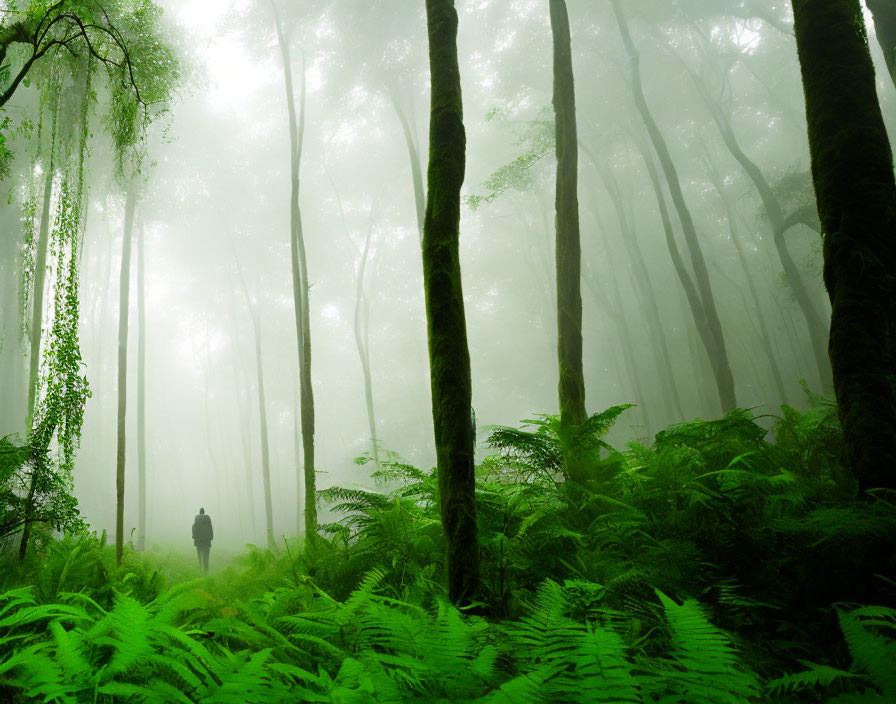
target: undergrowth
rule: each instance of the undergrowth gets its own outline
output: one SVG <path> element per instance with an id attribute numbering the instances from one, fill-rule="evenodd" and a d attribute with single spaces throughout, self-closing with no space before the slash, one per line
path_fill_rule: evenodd
<path id="1" fill-rule="evenodd" d="M 663 430 L 652 443 L 613 449 L 603 439 L 623 406 L 596 415 L 581 429 L 566 433 L 552 415 L 525 421 L 522 428 L 492 428 L 489 442 L 496 452 L 477 467 L 477 499 L 483 584 L 476 616 L 446 603 L 437 478 L 390 455 L 378 467 L 375 490 L 331 488 L 320 494 L 341 519 L 321 527 L 323 538 L 310 547 L 290 540 L 275 552 L 253 548 L 228 570 L 204 579 L 165 556 L 128 551 L 120 568 L 101 535 L 43 536 L 23 564 L 4 557 L 0 599 L 0 700 L 14 702 L 495 702 L 605 702 L 720 703 L 825 701 L 840 702 L 896 702 L 896 505 L 889 494 L 860 497 L 840 463 L 841 443 L 834 407 L 819 398 L 806 414 L 785 406 L 769 432 L 748 411 L 736 410 L 717 420 L 685 423 Z"/>

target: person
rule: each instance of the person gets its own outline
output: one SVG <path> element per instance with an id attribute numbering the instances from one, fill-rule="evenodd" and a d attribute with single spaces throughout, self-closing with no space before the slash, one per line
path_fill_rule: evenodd
<path id="1" fill-rule="evenodd" d="M 199 514 L 195 516 L 194 522 L 192 528 L 192 536 L 196 547 L 200 565 L 200 568 L 204 574 L 208 573 L 210 547 L 213 539 L 213 529 L 210 516 L 206 514 L 204 508 L 200 508 Z"/>

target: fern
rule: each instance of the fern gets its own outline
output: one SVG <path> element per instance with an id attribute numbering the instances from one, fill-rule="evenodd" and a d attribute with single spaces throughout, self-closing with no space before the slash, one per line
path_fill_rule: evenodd
<path id="1" fill-rule="evenodd" d="M 670 630 L 671 642 L 671 666 L 666 673 L 667 679 L 680 696 L 685 696 L 687 701 L 698 701 L 722 704 L 739 704 L 753 700 L 759 693 L 759 682 L 757 676 L 743 664 L 727 636 L 709 622 L 698 603 L 693 600 L 686 600 L 680 605 L 661 592 L 657 591 Z"/>

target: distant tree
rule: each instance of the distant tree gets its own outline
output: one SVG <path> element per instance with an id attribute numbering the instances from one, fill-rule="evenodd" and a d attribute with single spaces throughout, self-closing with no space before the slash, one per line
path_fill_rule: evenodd
<path id="1" fill-rule="evenodd" d="M 798 53 L 804 88 L 813 178 L 823 234 L 824 278 L 833 308 L 829 348 L 834 384 L 849 464 L 863 489 L 879 487 L 896 488 L 896 348 L 896 189 L 890 145 L 876 93 L 875 75 L 866 39 L 862 9 L 858 0 L 792 0 Z"/>
<path id="2" fill-rule="evenodd" d="M 623 244 L 627 252 L 635 284 L 634 289 L 639 298 L 639 306 L 644 315 L 644 321 L 650 332 L 650 339 L 658 377 L 661 381 L 664 395 L 668 408 L 677 414 L 678 419 L 685 417 L 668 347 L 665 328 L 661 320 L 658 303 L 659 298 L 656 293 L 634 226 L 633 219 L 627 211 L 623 189 L 619 185 L 609 165 L 601 162 L 595 151 L 584 142 L 580 142 L 580 148 L 598 172 L 613 205 L 620 227 Z"/>
<path id="3" fill-rule="evenodd" d="M 137 493 L 138 507 L 137 529 L 135 546 L 137 550 L 144 550 L 146 538 L 147 494 L 146 458 L 146 326 L 145 303 L 146 294 L 145 279 L 145 226 L 141 221 L 137 234 L 137 279 L 136 283 L 138 340 L 137 345 L 137 443 L 138 489 Z"/>
<path id="4" fill-rule="evenodd" d="M 565 0 L 550 0 L 549 7 L 553 39 L 553 102 L 555 117 L 557 169 L 556 184 L 556 262 L 560 417 L 562 422 L 573 426 L 580 425 L 587 419 L 583 365 L 581 275 L 581 250 L 578 199 L 578 142 L 569 20 Z"/>
<path id="5" fill-rule="evenodd" d="M 275 546 L 272 512 L 272 497 L 270 471 L 270 447 L 267 418 L 267 405 L 265 395 L 261 318 L 256 301 L 251 296 L 237 258 L 239 276 L 246 304 L 250 314 L 252 324 L 256 366 L 257 400 L 259 412 L 260 448 L 265 511 L 265 530 L 268 549 L 273 550 Z"/>
<path id="6" fill-rule="evenodd" d="M 126 421 L 127 399 L 129 310 L 130 294 L 130 268 L 135 212 L 137 203 L 139 185 L 135 179 L 127 188 L 125 208 L 120 276 L 119 299 L 117 409 L 116 496 L 116 560 L 119 565 L 123 556 L 124 534 L 124 506 L 126 450 Z"/>
<path id="7" fill-rule="evenodd" d="M 699 75 L 682 62 L 710 113 L 728 150 L 744 171 L 753 184 L 761 200 L 765 216 L 771 228 L 773 242 L 786 277 L 786 283 L 792 292 L 806 323 L 806 328 L 812 348 L 820 382 L 823 390 L 830 390 L 832 383 L 831 370 L 825 347 L 827 327 L 812 301 L 803 276 L 789 251 L 785 237 L 791 229 L 813 217 L 798 206 L 791 212 L 786 212 L 775 192 L 762 170 L 744 151 L 735 133 L 728 113 L 711 90 L 705 79 Z M 703 56 L 705 64 L 727 81 L 724 70 L 719 67 L 711 50 L 707 48 Z"/>
<path id="8" fill-rule="evenodd" d="M 460 193 L 465 173 L 465 135 L 457 44 L 458 19 L 453 0 L 426 0 L 431 80 L 431 110 L 427 200 L 422 251 L 433 413 L 441 514 L 446 542 L 446 553 L 450 600 L 454 603 L 464 603 L 476 599 L 479 587 L 479 552 L 476 521 L 473 432 L 471 422 L 471 378 L 459 254 Z"/>
<path id="9" fill-rule="evenodd" d="M 305 541 L 312 541 L 317 534 L 317 517 L 314 438 L 315 416 L 311 369 L 311 344 L 308 270 L 300 204 L 300 174 L 304 139 L 306 90 L 303 55 L 301 91 L 297 110 L 293 83 L 290 37 L 278 10 L 276 0 L 271 0 L 278 42 L 283 66 L 290 138 L 291 193 L 290 208 L 290 243 L 295 317 L 299 363 L 301 424 L 305 480 Z"/>
<path id="10" fill-rule="evenodd" d="M 876 36 L 881 47 L 892 82 L 896 85 L 896 5 L 890 0 L 865 0 L 868 8 L 872 14 Z"/>
<path id="11" fill-rule="evenodd" d="M 712 290 L 710 278 L 692 214 L 684 198 L 678 173 L 665 140 L 647 104 L 641 79 L 640 56 L 631 36 L 626 18 L 622 10 L 620 0 L 611 0 L 623 42 L 630 61 L 630 75 L 631 87 L 636 107 L 641 117 L 658 158 L 683 230 L 694 272 L 694 285 L 691 291 L 685 284 L 686 279 L 680 275 L 685 270 L 677 266 L 701 340 L 709 358 L 718 394 L 721 410 L 727 412 L 737 406 L 734 381 L 730 365 L 723 331 Z"/>

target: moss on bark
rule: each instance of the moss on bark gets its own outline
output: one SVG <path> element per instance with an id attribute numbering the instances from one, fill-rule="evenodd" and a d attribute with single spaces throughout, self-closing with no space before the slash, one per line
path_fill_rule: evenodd
<path id="1" fill-rule="evenodd" d="M 896 192 L 891 151 L 875 89 L 875 79 L 859 0 L 793 0 L 796 38 L 804 86 L 813 178 L 824 239 L 824 279 L 833 306 L 829 351 L 849 464 L 863 489 L 878 487 L 896 488 L 896 371 L 893 366 L 896 343 Z"/>
<path id="2" fill-rule="evenodd" d="M 561 420 L 564 424 L 579 425 L 587 420 L 583 366 L 580 229 L 577 192 L 578 146 L 574 84 L 569 21 L 565 0 L 551 0 L 549 5 L 553 39 L 553 102 L 555 122 L 557 167 L 556 186 L 556 267 L 559 378 L 558 390 Z"/>
<path id="3" fill-rule="evenodd" d="M 453 603 L 467 603 L 476 598 L 478 591 L 479 558 L 476 526 L 473 434 L 470 420 L 471 398 L 471 378 L 459 258 L 460 193 L 465 171 L 465 132 L 463 122 L 461 88 L 456 43 L 458 20 L 453 0 L 426 0 L 432 94 L 429 140 L 428 193 L 424 222 L 423 262 L 433 414 L 442 521 L 445 534 L 449 597 Z"/>

